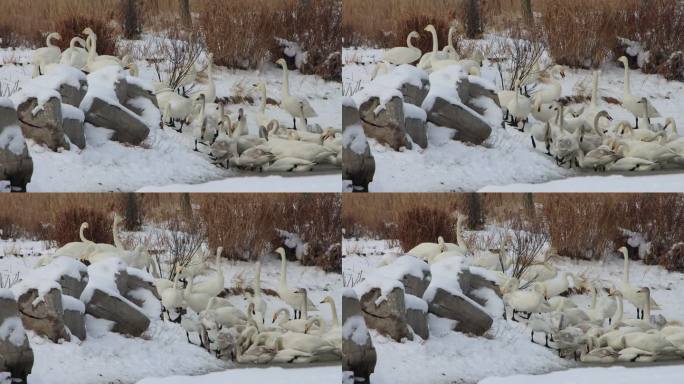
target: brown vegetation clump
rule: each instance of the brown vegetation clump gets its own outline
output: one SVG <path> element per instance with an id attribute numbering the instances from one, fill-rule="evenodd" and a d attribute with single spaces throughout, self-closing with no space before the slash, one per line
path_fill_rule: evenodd
<path id="1" fill-rule="evenodd" d="M 70 242 L 80 242 L 79 233 L 80 227 L 84 222 L 88 222 L 88 227 L 84 232 L 84 237 L 88 240 L 98 243 L 112 243 L 112 220 L 106 213 L 100 210 L 85 208 L 76 208 L 62 211 L 59 215 L 60 219 L 59 223 L 50 223 L 48 227 L 48 238 L 60 246 Z"/>
<path id="2" fill-rule="evenodd" d="M 456 237 L 454 229 L 455 221 L 446 210 L 424 207 L 415 207 L 399 213 L 397 222 L 395 239 L 399 240 L 402 249 L 408 250 L 423 242 L 437 242 L 437 237 L 442 236 L 445 242 L 456 242 Z"/>
<path id="3" fill-rule="evenodd" d="M 116 41 L 118 36 L 118 32 L 117 28 L 113 27 L 111 23 L 98 19 L 86 16 L 76 16 L 63 19 L 55 24 L 55 31 L 62 35 L 62 40 L 54 42 L 63 50 L 70 46 L 70 42 L 73 37 L 82 37 L 85 41 L 86 37 L 83 33 L 84 29 L 88 27 L 92 29 L 97 36 L 97 51 L 99 55 L 117 55 L 117 46 Z"/>

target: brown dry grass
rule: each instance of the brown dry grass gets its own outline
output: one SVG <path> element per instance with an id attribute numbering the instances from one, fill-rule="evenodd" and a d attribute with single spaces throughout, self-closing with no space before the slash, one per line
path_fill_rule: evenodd
<path id="1" fill-rule="evenodd" d="M 303 241 L 309 243 L 309 253 L 300 261 L 305 265 L 316 265 L 328 271 L 339 271 L 341 267 L 340 232 L 341 198 L 335 194 L 191 194 L 188 201 L 194 208 L 194 215 L 205 225 L 210 248 L 224 246 L 226 257 L 237 259 L 255 259 L 270 252 L 284 242 L 276 233 L 278 229 L 299 234 Z M 78 228 L 83 221 L 87 221 L 91 228 L 86 234 L 87 238 L 100 242 L 111 242 L 111 214 L 114 210 L 123 216 L 127 203 L 128 194 L 44 194 L 16 195 L 2 194 L 0 198 L 0 229 L 3 238 L 18 237 L 54 241 L 60 245 L 70 241 L 78 241 Z M 184 215 L 183 199 L 189 195 L 171 194 L 140 194 L 137 200 L 138 208 L 143 224 L 158 224 L 162 227 L 171 220 Z"/>
<path id="2" fill-rule="evenodd" d="M 514 229 L 542 231 L 548 235 L 551 243 L 561 255 L 576 258 L 597 258 L 626 243 L 622 228 L 643 234 L 652 244 L 652 254 L 647 257 L 646 262 L 657 263 L 671 269 L 683 268 L 684 261 L 679 258 L 681 246 L 674 247 L 684 238 L 684 195 L 671 194 L 480 194 L 480 204 L 485 223 L 501 223 Z M 461 194 L 345 194 L 342 224 L 347 237 L 360 236 L 399 239 L 403 248 L 408 249 L 421 241 L 434 241 L 439 234 L 447 238 L 452 234 L 448 229 L 455 222 L 449 215 L 455 210 L 467 213 L 467 195 Z M 421 234 L 419 239 L 413 239 L 409 233 L 410 229 Z"/>
<path id="3" fill-rule="evenodd" d="M 214 53 L 218 64 L 238 68 L 256 68 L 265 61 L 275 61 L 283 55 L 283 48 L 277 44 L 275 37 L 299 42 L 303 49 L 309 52 L 308 63 L 301 69 L 305 73 L 318 75 L 330 80 L 339 80 L 341 75 L 340 46 L 341 0 L 310 0 L 308 8 L 300 7 L 300 0 L 230 0 L 191 0 L 191 11 L 195 17 L 194 26 L 205 36 L 207 48 Z M 123 33 L 122 27 L 125 14 L 120 0 L 49 0 L 42 1 L 2 0 L 2 12 L 0 16 L 0 38 L 3 46 L 24 44 L 35 46 L 43 46 L 45 34 L 50 31 L 67 31 L 63 44 L 67 45 L 73 34 L 69 25 L 74 20 L 90 20 L 95 26 L 98 22 L 110 30 L 97 35 L 104 45 L 100 53 L 113 54 L 105 39 L 115 42 Z M 179 0 L 145 0 L 140 2 L 144 32 L 163 31 L 176 28 L 180 25 Z"/>

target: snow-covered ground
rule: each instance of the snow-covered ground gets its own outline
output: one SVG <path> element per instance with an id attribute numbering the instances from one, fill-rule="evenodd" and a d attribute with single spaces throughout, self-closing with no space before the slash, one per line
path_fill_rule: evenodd
<path id="1" fill-rule="evenodd" d="M 529 330 L 521 323 L 503 320 L 501 305 L 499 301 L 496 306 L 486 308 L 494 321 L 490 330 L 482 337 L 471 337 L 449 330 L 450 321 L 429 315 L 430 336 L 428 340 L 416 339 L 398 343 L 370 329 L 378 357 L 375 373 L 371 379 L 374 383 L 388 384 L 393 383 L 474 383 L 491 376 L 535 375 L 579 367 L 580 364 L 568 359 L 559 358 L 557 352 L 540 345 L 531 343 Z M 684 295 L 684 274 L 670 272 L 659 266 L 649 266 L 639 262 L 632 262 L 630 266 L 630 281 L 633 285 L 650 287 L 653 297 L 663 309 L 655 313 L 663 314 L 668 320 L 684 320 L 684 307 L 680 298 Z M 343 239 L 343 273 L 346 280 L 357 284 L 382 263 L 383 257 L 392 257 L 403 253 L 395 242 L 382 240 Z M 561 271 L 569 271 L 608 288 L 622 279 L 623 263 L 622 258 L 607 254 L 599 261 L 581 261 L 559 258 L 553 259 L 553 264 Z M 533 383 L 537 382 L 584 383 L 596 383 L 608 381 L 584 381 L 573 375 L 571 370 L 568 375 L 550 376 L 548 380 L 528 381 Z M 587 308 L 592 300 L 589 294 L 570 296 L 580 308 Z M 634 318 L 635 308 L 625 301 L 625 318 Z M 510 381 L 491 381 L 491 383 L 516 383 L 524 381 Z M 684 366 L 679 366 L 680 372 L 684 372 Z M 639 381 L 623 381 L 630 384 Z"/>
<path id="2" fill-rule="evenodd" d="M 305 383 L 312 377 L 340 379 L 341 365 L 314 366 L 310 372 L 307 367 L 299 365 L 293 368 L 265 370 L 256 366 L 244 370 L 245 379 L 241 380 L 243 367 L 217 359 L 199 346 L 187 342 L 185 331 L 179 324 L 162 321 L 156 318 L 151 320 L 150 329 L 140 338 L 131 338 L 110 332 L 98 332 L 94 324 L 87 323 L 88 335 L 85 341 L 55 344 L 28 331 L 31 346 L 35 355 L 35 362 L 28 384 L 42 384 L 61 383 L 84 384 L 133 383 L 148 377 L 158 378 L 148 382 L 167 383 L 162 378 L 170 376 L 205 375 L 212 372 L 230 370 L 216 376 L 192 379 L 199 383 L 221 383 L 230 378 L 233 382 L 248 383 L 258 380 L 268 381 L 274 375 Z M 316 267 L 305 267 L 297 262 L 288 262 L 288 285 L 308 288 L 310 298 L 320 309 L 319 315 L 329 322 L 333 316 L 328 305 L 318 303 L 328 295 L 332 296 L 337 304 L 338 315 L 341 316 L 341 275 L 333 273 L 327 273 Z M 23 240 L 0 240 L 0 276 L 11 281 L 22 276 L 31 269 L 40 256 L 54 251 L 47 242 Z M 231 262 L 224 260 L 221 266 L 225 274 L 225 287 L 252 286 L 255 274 L 255 264 L 245 262 Z M 262 261 L 261 282 L 264 289 L 277 289 L 280 277 L 280 259 L 264 257 Z M 263 296 L 268 305 L 268 320 L 278 308 L 286 305 L 277 297 Z M 230 300 L 237 307 L 245 310 L 248 303 L 243 296 L 230 296 Z M 173 378 L 168 383 L 184 382 L 195 383 L 189 379 Z M 126 236 L 143 236 L 143 233 L 127 233 Z"/>
<path id="3" fill-rule="evenodd" d="M 581 191 L 642 191 L 646 184 L 665 184 L 661 187 L 650 187 L 659 191 L 684 191 L 684 178 L 681 171 L 674 170 L 662 171 L 653 176 L 641 174 L 620 179 L 617 187 L 612 184 L 616 179 L 586 171 L 569 170 L 558 167 L 553 159 L 532 148 L 530 136 L 509 127 L 505 129 L 495 127 L 490 138 L 481 146 L 466 145 L 449 139 L 448 130 L 428 123 L 428 149 L 421 149 L 416 146 L 411 150 L 397 152 L 370 139 L 371 150 L 376 160 L 376 173 L 369 189 L 374 192 L 427 192 L 495 190 L 516 191 L 523 189 L 527 191 L 546 191 L 554 187 L 566 192 Z M 684 101 L 684 83 L 667 80 L 658 75 L 646 75 L 639 71 L 631 71 L 631 83 L 632 93 L 639 96 L 646 96 L 664 117 L 672 117 L 678 122 L 684 121 L 684 111 L 679 107 Z M 349 96 L 359 91 L 370 80 L 376 65 L 382 57 L 382 50 L 362 48 L 343 48 L 343 92 Z M 599 86 L 599 96 L 622 100 L 624 69 L 612 63 L 603 66 Z M 568 69 L 562 82 L 562 96 L 591 95 L 592 71 L 580 69 Z M 634 117 L 619 105 L 609 104 L 602 100 L 599 106 L 610 113 L 615 122 L 625 120 L 634 123 Z M 501 82 L 495 65 L 486 61 L 482 70 L 482 77 L 501 89 Z M 501 37 L 487 34 L 484 40 L 474 41 L 479 46 L 495 46 Z M 598 175 L 586 184 L 586 175 Z M 661 118 L 652 121 L 662 123 Z M 545 185 L 553 180 L 552 186 Z"/>
<path id="4" fill-rule="evenodd" d="M 519 375 L 501 378 L 489 378 L 481 381 L 480 384 L 531 384 L 564 383 L 601 384 L 607 383 L 618 384 L 637 384 L 649 382 L 661 384 L 673 384 L 680 383 L 684 374 L 684 366 L 678 365 L 667 366 L 632 368 L 619 367 L 599 368 L 580 368 L 540 375 Z"/>
<path id="5" fill-rule="evenodd" d="M 102 192 L 135 191 L 148 186 L 166 186 L 163 191 L 184 191 L 189 188 L 198 191 L 213 191 L 217 189 L 229 191 L 274 192 L 295 190 L 298 183 L 307 191 L 340 191 L 340 169 L 333 171 L 338 177 L 334 181 L 327 169 L 290 177 L 295 183 L 285 184 L 276 179 L 266 184 L 258 175 L 232 170 L 225 170 L 214 166 L 208 156 L 208 148 L 200 146 L 200 152 L 193 152 L 194 140 L 191 128 L 179 134 L 169 127 L 161 131 L 155 127 L 141 147 L 132 147 L 108 140 L 111 131 L 86 124 L 86 148 L 81 150 L 72 145 L 72 150 L 55 153 L 29 140 L 29 150 L 34 162 L 34 175 L 27 189 L 31 192 L 66 192 L 81 191 Z M 259 93 L 252 85 L 260 80 L 266 83 L 268 98 L 280 100 L 283 72 L 273 64 L 265 64 L 260 71 L 236 70 L 215 66 L 213 78 L 216 84 L 217 97 L 222 98 L 236 95 L 253 97 L 256 105 L 227 105 L 232 120 L 236 121 L 238 108 L 245 108 L 250 134 L 257 135 L 259 130 L 254 116 L 260 105 Z M 316 76 L 302 75 L 297 71 L 291 71 L 289 80 L 292 93 L 306 98 L 318 113 L 319 117 L 308 120 L 310 124 L 341 129 L 341 83 L 328 82 Z M 21 48 L 0 49 L 0 95 L 7 96 L 18 85 L 31 78 L 30 50 Z M 155 44 L 156 38 L 145 34 L 145 40 L 127 43 L 132 51 L 145 58 Z M 137 63 L 142 80 L 158 81 L 154 66 L 140 59 Z M 275 106 L 268 104 L 266 114 L 291 126 L 292 121 L 288 114 Z M 193 91 L 206 88 L 206 84 L 198 84 Z M 256 182 L 247 180 L 253 175 L 261 180 Z M 206 184 L 221 179 L 221 184 Z"/>
<path id="6" fill-rule="evenodd" d="M 304 369 L 300 368 L 282 368 L 278 367 L 262 368 L 246 368 L 238 370 L 231 370 L 207 375 L 190 377 L 188 376 L 178 376 L 163 378 L 153 378 L 141 380 L 138 384 L 221 384 L 225 383 L 258 384 L 266 383 L 271 384 L 291 384 L 289 383 L 307 384 L 336 383 L 340 381 L 341 373 L 339 366 L 328 366 L 324 367 L 313 367 Z"/>

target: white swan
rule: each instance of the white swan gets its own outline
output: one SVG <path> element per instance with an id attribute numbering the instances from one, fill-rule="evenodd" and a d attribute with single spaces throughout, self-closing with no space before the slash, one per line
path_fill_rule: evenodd
<path id="1" fill-rule="evenodd" d="M 655 132 L 648 129 L 643 128 L 638 130 L 634 130 L 627 122 L 622 122 L 618 126 L 617 134 L 624 137 L 625 136 L 629 139 L 636 141 L 650 142 L 654 142 L 662 137 L 666 137 L 666 133 L 663 131 L 659 132 Z"/>
<path id="2" fill-rule="evenodd" d="M 646 301 L 643 295 L 639 293 L 639 289 L 630 285 L 629 278 L 629 257 L 627 248 L 623 246 L 617 250 L 623 254 L 624 261 L 623 272 L 623 277 L 618 286 L 618 288 L 624 298 L 634 305 L 637 309 L 637 319 L 640 319 L 639 309 L 641 309 L 641 313 L 643 316 L 643 311 L 646 306 Z M 649 300 L 650 305 L 650 309 L 660 309 L 657 303 L 651 297 Z"/>
<path id="3" fill-rule="evenodd" d="M 623 107 L 629 111 L 635 116 L 636 125 L 637 129 L 639 127 L 638 120 L 640 118 L 646 118 L 650 124 L 650 118 L 657 117 L 661 117 L 660 113 L 657 110 L 651 103 L 646 102 L 646 106 L 643 105 L 642 98 L 636 97 L 631 93 L 630 80 L 630 72 L 628 60 L 625 56 L 621 56 L 618 60 L 623 64 L 625 72 L 624 75 L 624 80 L 623 99 L 622 103 Z"/>
<path id="4" fill-rule="evenodd" d="M 419 68 L 427 71 L 431 70 L 432 61 L 443 60 L 449 59 L 446 53 L 439 51 L 439 44 L 438 39 L 437 32 L 434 26 L 430 24 L 431 25 L 426 26 L 424 30 L 430 32 L 432 36 L 433 46 L 432 51 L 424 54 L 421 58 L 417 66 Z"/>
<path id="5" fill-rule="evenodd" d="M 140 269 L 144 269 L 151 264 L 151 259 L 144 246 L 139 244 L 134 250 L 130 251 L 119 249 L 109 244 L 96 244 L 95 247 L 103 246 L 104 251 L 100 251 L 96 250 L 93 254 L 87 257 L 87 260 L 91 263 L 95 263 L 112 258 L 119 258 L 125 262 L 127 266 Z"/>
<path id="6" fill-rule="evenodd" d="M 517 127 L 518 122 L 523 121 L 522 131 L 524 127 L 528 119 L 528 117 L 531 111 L 531 104 L 530 100 L 526 97 L 519 94 L 520 86 L 520 81 L 516 79 L 515 86 L 515 93 L 511 102 L 506 106 L 507 112 L 511 119 L 511 122 Z"/>
<path id="7" fill-rule="evenodd" d="M 408 34 L 406 42 L 407 46 L 405 47 L 397 47 L 389 49 L 383 53 L 382 60 L 390 63 L 396 65 L 410 64 L 420 59 L 422 54 L 421 50 L 413 46 L 412 41 L 413 37 L 419 40 L 420 36 L 417 31 L 413 31 Z"/>
<path id="8" fill-rule="evenodd" d="M 281 107 L 291 115 L 293 119 L 294 128 L 297 129 L 296 122 L 296 118 L 300 118 L 304 120 L 304 124 L 308 126 L 308 119 L 313 118 L 318 116 L 316 112 L 306 99 L 296 96 L 290 95 L 289 84 L 289 72 L 286 61 L 282 58 L 275 62 L 283 68 L 283 82 L 281 100 Z"/>
<path id="9" fill-rule="evenodd" d="M 193 292 L 200 293 L 204 293 L 212 297 L 216 296 L 224 290 L 225 286 L 225 280 L 223 270 L 220 259 L 223 252 L 223 247 L 219 246 L 216 252 L 216 266 L 215 264 L 216 273 L 210 278 L 206 281 L 201 283 L 196 284 L 193 289 Z"/>
<path id="10" fill-rule="evenodd" d="M 200 104 L 200 113 L 197 119 L 198 123 L 193 131 L 194 141 L 194 151 L 199 151 L 198 146 L 198 142 L 210 146 L 219 134 L 219 121 L 216 117 L 206 113 L 206 104 L 205 94 L 200 94 L 198 101 Z"/>
<path id="11" fill-rule="evenodd" d="M 199 313 L 207 308 L 209 301 L 214 297 L 204 292 L 193 292 L 194 283 L 194 279 L 189 279 L 188 283 L 183 293 L 184 301 L 184 307 L 188 307 L 197 313 Z"/>
<path id="12" fill-rule="evenodd" d="M 254 284 L 253 289 L 254 289 L 254 293 L 251 299 L 251 302 L 254 303 L 255 310 L 261 314 L 262 320 L 265 318 L 267 307 L 267 305 L 263 297 L 261 289 L 261 262 L 257 260 L 256 267 L 256 271 Z"/>
<path id="13" fill-rule="evenodd" d="M 304 333 L 307 328 L 307 324 L 314 318 L 310 319 L 309 318 L 306 310 L 304 311 L 305 315 L 299 319 L 291 319 L 289 311 L 287 308 L 281 308 L 273 314 L 272 321 L 276 326 L 286 331 Z"/>
<path id="14" fill-rule="evenodd" d="M 607 164 L 604 168 L 608 171 L 648 171 L 657 168 L 657 163 L 652 161 L 636 157 L 623 157 L 612 163 Z"/>
<path id="15" fill-rule="evenodd" d="M 405 253 L 427 261 L 433 258 L 439 254 L 446 251 L 446 246 L 444 240 L 442 236 L 438 236 L 438 243 L 421 243 L 417 245 Z"/>
<path id="16" fill-rule="evenodd" d="M 306 160 L 290 157 L 286 157 L 284 158 L 280 158 L 270 165 L 265 168 L 266 171 L 273 172 L 306 172 L 310 171 L 315 167 L 316 163 Z"/>
<path id="17" fill-rule="evenodd" d="M 232 156 L 229 161 L 230 166 L 241 169 L 258 170 L 263 170 L 265 166 L 275 160 L 276 157 L 267 144 L 263 144 L 246 150 L 240 155 L 238 151 L 238 141 L 234 140 L 230 145 L 230 148 Z"/>
<path id="18" fill-rule="evenodd" d="M 60 256 L 66 256 L 78 259 L 85 259 L 89 257 L 95 250 L 95 244 L 91 241 L 85 239 L 84 232 L 85 229 L 89 228 L 89 224 L 85 222 L 81 224 L 79 230 L 79 234 L 80 242 L 71 242 L 66 244 L 58 249 L 55 253 L 55 257 Z"/>
<path id="19" fill-rule="evenodd" d="M 123 218 L 117 213 L 114 213 L 114 217 L 113 221 L 112 228 L 113 243 L 116 248 L 121 249 L 126 249 L 121 241 L 119 231 L 119 225 L 123 222 Z"/>
<path id="20" fill-rule="evenodd" d="M 258 127 L 264 127 L 268 126 L 273 119 L 268 116 L 266 112 L 268 98 L 267 97 L 267 88 L 263 82 L 259 81 L 259 82 L 252 85 L 257 88 L 260 93 L 261 99 L 261 103 L 258 111 L 255 115 L 255 119 Z"/>
<path id="21" fill-rule="evenodd" d="M 549 86 L 539 91 L 535 92 L 532 96 L 532 100 L 535 107 L 539 107 L 540 105 L 545 104 L 551 103 L 557 100 L 561 96 L 562 90 L 562 86 L 560 82 L 556 79 L 556 75 L 559 75 L 563 78 L 565 78 L 565 73 L 563 67 L 559 65 L 555 65 L 555 66 L 551 68 L 550 75 L 550 79 L 548 80 Z"/>
<path id="22" fill-rule="evenodd" d="M 609 324 L 612 324 L 612 317 L 617 310 L 617 301 L 610 296 L 601 296 L 599 299 L 597 287 L 596 289 L 592 284 L 590 287 L 592 294 L 592 300 L 590 308 L 587 312 L 592 321 L 600 321 L 601 325 L 607 317 Z"/>
<path id="23" fill-rule="evenodd" d="M 178 282 L 180 278 L 180 274 L 177 274 L 174 279 L 173 284 L 171 287 L 159 290 L 158 286 L 158 292 L 161 298 L 161 302 L 163 306 L 162 317 L 165 310 L 170 317 L 169 310 L 176 310 L 183 307 L 183 298 L 184 300 L 183 290 L 178 288 Z"/>
<path id="24" fill-rule="evenodd" d="M 190 119 L 193 111 L 193 101 L 186 97 L 179 95 L 173 90 L 169 88 L 158 88 L 155 93 L 159 109 L 162 113 L 162 118 L 166 125 L 175 128 L 175 121 L 178 120 L 182 123 L 179 132 L 182 132 L 183 125 L 190 123 Z"/>
<path id="25" fill-rule="evenodd" d="M 442 50 L 442 52 L 446 54 L 448 59 L 453 60 L 458 60 L 459 58 L 455 48 L 453 44 L 453 36 L 454 36 L 456 32 L 456 28 L 452 26 L 449 28 L 448 35 L 448 39 L 447 44 Z"/>
<path id="26" fill-rule="evenodd" d="M 50 64 L 55 64 L 60 62 L 61 50 L 52 43 L 52 39 L 59 40 L 63 39 L 59 33 L 53 32 L 48 35 L 46 39 L 46 47 L 39 48 L 32 52 L 33 74 L 34 78 L 39 76 L 45 73 L 44 68 Z"/>
<path id="27" fill-rule="evenodd" d="M 539 282 L 536 284 L 540 284 L 544 287 L 545 291 L 546 298 L 548 298 L 560 295 L 565 292 L 569 289 L 569 283 L 568 279 L 571 278 L 575 281 L 575 275 L 569 272 L 564 272 L 552 279 L 544 281 Z"/>
<path id="28" fill-rule="evenodd" d="M 200 317 L 209 321 L 214 322 L 224 327 L 230 328 L 245 324 L 249 317 L 243 312 L 237 308 L 228 305 L 220 306 L 217 305 L 218 301 L 218 297 L 213 297 L 208 300 L 206 308 L 200 312 Z"/>
<path id="29" fill-rule="evenodd" d="M 84 48 L 87 48 L 86 41 L 79 37 L 74 37 L 70 43 L 70 47 L 63 51 L 61 56 L 60 63 L 62 64 L 71 66 L 78 69 L 82 69 L 86 66 L 88 59 L 88 51 Z M 83 48 L 76 46 L 76 43 L 80 44 Z"/>
<path id="30" fill-rule="evenodd" d="M 513 291 L 504 293 L 503 298 L 504 303 L 513 309 L 512 320 L 515 320 L 515 312 L 521 312 L 533 313 L 538 312 L 549 312 L 550 308 L 544 298 L 544 287 L 536 283 L 532 286 L 532 290 L 518 290 L 517 278 L 511 278 L 512 283 L 509 285 Z"/>
<path id="31" fill-rule="evenodd" d="M 303 310 L 310 311 L 318 311 L 315 305 L 308 298 L 304 299 L 298 290 L 293 290 L 288 287 L 287 282 L 287 261 L 284 249 L 280 246 L 275 252 L 279 254 L 281 258 L 280 283 L 277 291 L 280 298 L 292 307 L 294 311 L 294 318 L 297 319 L 297 311 L 300 311 L 300 317 Z"/>
<path id="32" fill-rule="evenodd" d="M 213 60 L 213 54 L 210 53 L 208 56 L 208 63 L 207 72 L 208 84 L 207 89 L 197 92 L 192 95 L 192 99 L 195 101 L 199 100 L 202 95 L 204 98 L 207 102 L 212 103 L 216 100 L 216 85 L 213 79 L 213 69 L 214 65 Z"/>
<path id="33" fill-rule="evenodd" d="M 287 140 L 276 137 L 269 137 L 267 143 L 259 146 L 256 148 L 261 148 L 273 154 L 278 158 L 286 158 L 288 157 L 301 159 L 316 163 L 329 163 L 337 154 L 336 152 L 321 145 L 312 143 L 295 140 Z"/>

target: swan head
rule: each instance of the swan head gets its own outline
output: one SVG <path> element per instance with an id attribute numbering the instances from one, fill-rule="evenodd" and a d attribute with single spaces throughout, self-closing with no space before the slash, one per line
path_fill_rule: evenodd
<path id="1" fill-rule="evenodd" d="M 276 60 L 276 64 L 277 64 L 284 68 L 284 69 L 287 68 L 287 64 L 284 58 L 283 58 Z"/>
<path id="2" fill-rule="evenodd" d="M 93 35 L 94 33 L 94 32 L 90 27 L 86 27 L 83 31 L 82 33 L 85 35 Z"/>
<path id="3" fill-rule="evenodd" d="M 436 33 L 436 28 L 431 24 L 430 24 L 424 28 L 424 30 L 429 32 Z"/>
<path id="4" fill-rule="evenodd" d="M 81 226 L 83 229 L 87 229 L 89 228 L 89 224 L 87 222 L 83 222 L 81 225 Z"/>
<path id="5" fill-rule="evenodd" d="M 628 253 L 628 251 L 626 247 L 624 246 L 623 246 L 619 248 L 618 251 L 624 254 Z"/>
<path id="6" fill-rule="evenodd" d="M 628 66 L 628 58 L 627 60 L 626 56 L 622 56 L 617 60 L 620 62 L 626 67 Z"/>
<path id="7" fill-rule="evenodd" d="M 285 256 L 285 251 L 283 247 L 280 247 L 278 248 L 274 251 L 280 255 L 280 256 L 284 258 Z"/>
<path id="8" fill-rule="evenodd" d="M 603 117 L 611 121 L 613 120 L 612 116 L 606 111 L 605 110 L 601 110 L 596 116 L 600 118 L 601 117 Z"/>
<path id="9" fill-rule="evenodd" d="M 334 302 L 331 296 L 327 296 L 320 302 L 321 304 Z"/>
<path id="10" fill-rule="evenodd" d="M 416 31 L 411 31 L 408 36 L 411 40 L 413 38 L 417 39 L 420 39 L 420 34 Z"/>

